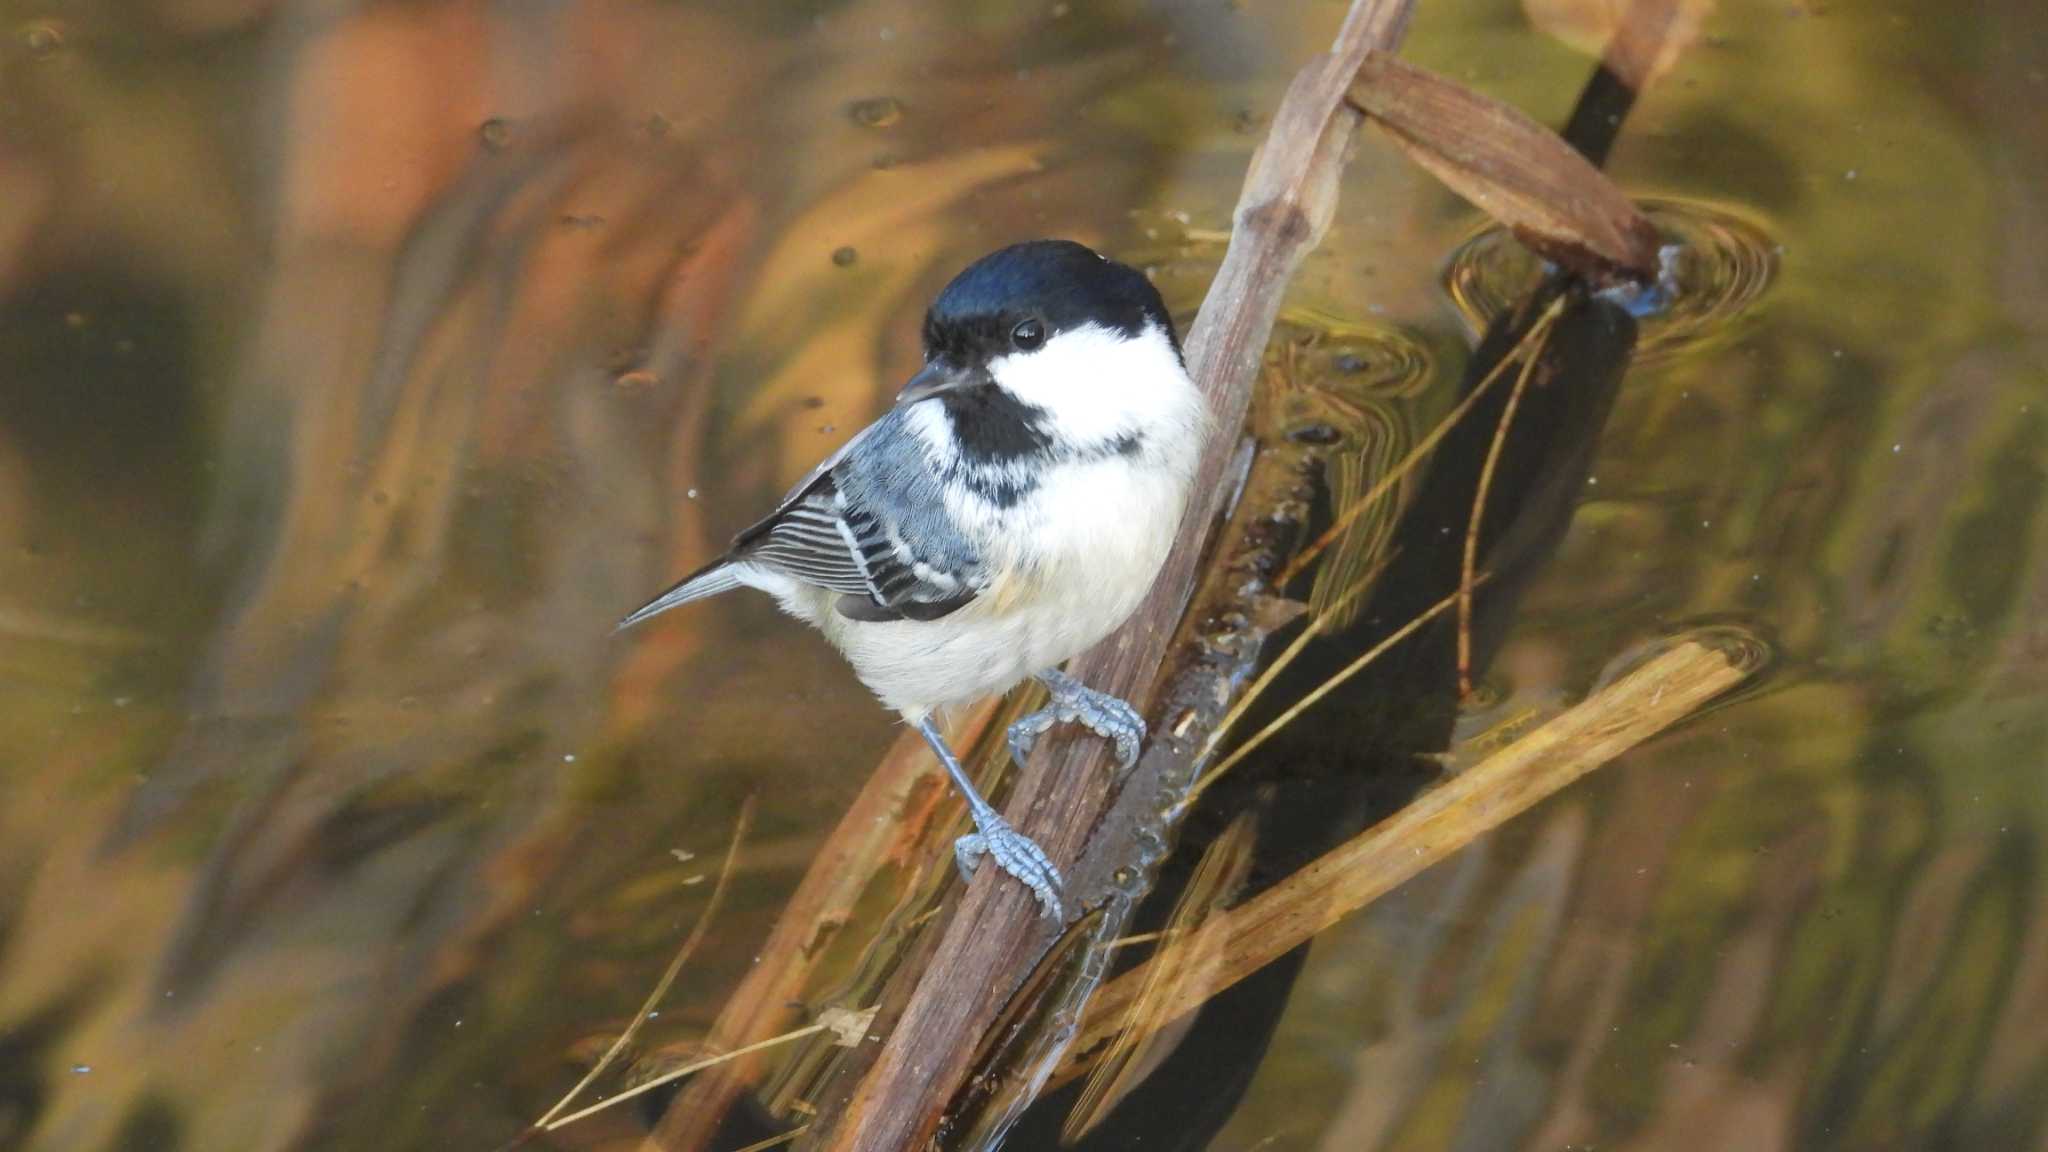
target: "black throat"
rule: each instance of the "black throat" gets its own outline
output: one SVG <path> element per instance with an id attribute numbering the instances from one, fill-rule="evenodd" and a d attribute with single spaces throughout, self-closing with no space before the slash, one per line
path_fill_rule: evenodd
<path id="1" fill-rule="evenodd" d="M 1123 432 L 1095 445 L 1058 447 L 1044 427 L 1045 411 L 991 385 L 946 392 L 942 398 L 958 453 L 941 471 L 942 480 L 962 485 L 997 508 L 1012 508 L 1039 487 L 1038 469 L 1012 466 L 1031 458 L 1044 466 L 1139 455 L 1144 449 L 1145 439 L 1137 432 Z"/>
<path id="2" fill-rule="evenodd" d="M 991 384 L 980 384 L 944 393 L 941 398 L 962 457 L 962 462 L 971 466 L 1009 463 L 1023 458 L 1049 455 L 1053 441 L 1043 427 L 1046 416 L 1044 411 Z"/>

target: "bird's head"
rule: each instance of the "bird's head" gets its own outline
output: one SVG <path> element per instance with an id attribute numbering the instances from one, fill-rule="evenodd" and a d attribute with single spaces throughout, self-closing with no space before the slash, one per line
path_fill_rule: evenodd
<path id="1" fill-rule="evenodd" d="M 925 364 L 898 397 L 899 405 L 935 401 L 942 405 L 963 451 L 986 456 L 1018 456 L 1062 446 L 1091 447 L 1142 438 L 1165 422 L 1185 424 L 1200 407 L 1160 294 L 1141 273 L 1069 240 L 1041 240 L 1010 246 L 984 257 L 956 276 L 931 305 L 923 326 Z"/>

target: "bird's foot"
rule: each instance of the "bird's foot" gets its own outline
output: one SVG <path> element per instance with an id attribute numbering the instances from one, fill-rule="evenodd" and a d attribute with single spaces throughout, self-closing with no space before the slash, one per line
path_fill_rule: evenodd
<path id="1" fill-rule="evenodd" d="M 1063 919 L 1059 895 L 1062 885 L 1061 877 L 1041 847 L 991 811 L 976 817 L 977 831 L 959 838 L 954 845 L 956 863 L 964 880 L 970 880 L 982 856 L 989 856 L 1002 871 L 1023 883 L 1039 901 L 1046 916 L 1058 920 Z"/>
<path id="2" fill-rule="evenodd" d="M 1052 696 L 1047 706 L 1014 722 L 1006 732 L 1013 757 L 1020 766 L 1025 762 L 1037 738 L 1058 722 L 1078 722 L 1096 734 L 1114 742 L 1120 766 L 1128 770 L 1136 761 L 1147 730 L 1142 716 L 1130 704 L 1116 697 L 1089 688 L 1059 670 L 1050 670 L 1037 676 Z"/>

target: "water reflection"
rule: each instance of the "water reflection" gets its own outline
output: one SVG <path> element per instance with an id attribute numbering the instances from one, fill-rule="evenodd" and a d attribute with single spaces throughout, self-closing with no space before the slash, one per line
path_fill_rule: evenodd
<path id="1" fill-rule="evenodd" d="M 1659 306 L 1644 316 L 1638 362 L 1676 353 L 1705 338 L 1725 343 L 1739 338 L 1741 330 L 1735 321 L 1766 292 L 1776 275 L 1781 250 L 1762 224 L 1727 206 L 1646 196 L 1638 200 L 1668 247 L 1667 277 L 1671 286 Z M 1490 226 L 1459 245 L 1442 274 L 1446 290 L 1476 332 L 1515 303 L 1540 276 L 1542 262 L 1504 229 Z"/>
<path id="2" fill-rule="evenodd" d="M 1148 262 L 1182 311 L 1200 298 L 1255 131 L 1295 62 L 1327 42 L 1336 9 L 1211 6 L 436 2 L 388 5 L 168 1 L 9 13 L 0 173 L 0 1146 L 44 1149 L 490 1148 L 559 1097 L 636 1008 L 704 899 L 700 876 L 750 792 L 760 816 L 719 924 L 643 1036 L 643 1062 L 691 1051 L 892 730 L 826 650 L 755 603 L 612 642 L 609 623 L 661 574 L 686 569 L 882 403 L 914 359 L 916 310 L 952 269 L 1003 240 L 1057 231 Z M 1479 740 L 1586 691 L 1616 654 L 1699 618 L 1751 621 L 1782 658 L 1766 689 L 1712 712 L 1412 885 L 1319 943 L 1242 1100 L 1182 1102 L 1152 1130 L 1161 1146 L 1197 1104 L 1233 1111 L 1216 1148 L 2035 1148 L 2048 1122 L 2048 890 L 2040 882 L 2048 641 L 2048 325 L 2038 255 L 2048 208 L 2038 5 L 2000 0 L 1960 24 L 1945 6 L 1722 4 L 1625 133 L 1615 166 L 1627 186 L 1674 189 L 1657 214 L 1694 255 L 1680 309 L 1644 329 L 1655 355 L 1624 389 L 1563 548 L 1531 589 L 1496 663 L 1505 698 L 1468 726 Z M 1472 217 L 1370 144 L 1294 300 L 1317 387 L 1289 399 L 1355 449 L 1340 494 L 1442 412 L 1464 331 L 1433 285 Z M 1529 109 L 1550 108 L 1584 67 L 1500 5 L 1424 4 L 1415 53 Z M 1475 318 L 1519 286 L 1514 248 L 1482 237 L 1454 259 L 1453 294 Z M 637 1147 L 647 1115 L 622 1109 L 564 1137 L 562 1147 Z"/>

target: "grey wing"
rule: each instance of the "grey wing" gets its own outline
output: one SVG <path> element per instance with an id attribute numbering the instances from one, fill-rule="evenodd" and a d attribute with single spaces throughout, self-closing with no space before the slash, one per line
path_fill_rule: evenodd
<path id="1" fill-rule="evenodd" d="M 936 619 L 964 606 L 977 595 L 977 566 L 956 547 L 930 546 L 932 518 L 883 500 L 862 500 L 843 489 L 836 474 L 828 472 L 814 477 L 775 514 L 738 537 L 731 558 L 840 594 L 836 608 L 842 616 L 865 621 Z M 926 526 L 923 531 L 910 530 L 912 521 Z"/>
<path id="2" fill-rule="evenodd" d="M 935 620 L 969 603 L 980 590 L 981 569 L 972 547 L 950 530 L 937 482 L 917 463 L 916 446 L 906 439 L 899 413 L 892 413 L 853 437 L 796 485 L 771 514 L 739 534 L 729 552 L 679 582 L 620 622 L 620 630 L 680 605 L 745 585 L 744 568 L 758 567 L 840 594 L 835 610 L 852 620 Z"/>
<path id="3" fill-rule="evenodd" d="M 819 495 L 821 487 L 829 500 L 831 471 L 863 442 L 875 438 L 879 425 L 870 425 L 845 443 L 795 485 L 772 512 L 739 534 L 732 550 L 680 580 L 623 619 L 614 630 L 621 631 L 678 606 L 744 586 L 739 566 L 748 543 L 776 537 L 774 549 L 798 567 L 820 573 L 823 579 L 798 578 L 865 597 L 866 583 L 853 584 L 846 579 L 845 565 L 832 566 L 829 555 L 831 532 L 822 536 L 812 530 L 818 518 L 799 508 Z M 828 549 L 807 560 L 801 547 L 807 539 Z"/>

